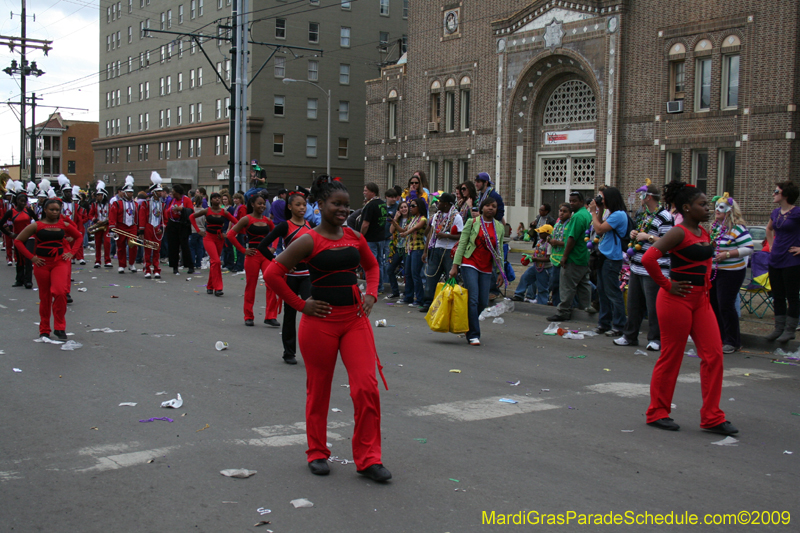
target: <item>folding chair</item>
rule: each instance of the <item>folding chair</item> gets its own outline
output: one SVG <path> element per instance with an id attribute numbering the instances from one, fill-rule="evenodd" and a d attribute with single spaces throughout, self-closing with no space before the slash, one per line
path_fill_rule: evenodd
<path id="1" fill-rule="evenodd" d="M 768 272 L 769 253 L 758 251 L 751 256 L 751 278 L 747 285 L 740 288 L 740 299 L 743 306 L 748 312 L 755 315 L 759 318 L 763 318 L 768 310 L 774 311 Z"/>

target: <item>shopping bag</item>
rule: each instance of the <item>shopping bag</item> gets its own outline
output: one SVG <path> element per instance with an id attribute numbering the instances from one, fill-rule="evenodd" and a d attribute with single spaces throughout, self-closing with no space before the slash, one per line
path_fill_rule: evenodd
<path id="1" fill-rule="evenodd" d="M 449 327 L 451 310 L 451 285 L 449 279 L 443 286 L 434 299 L 426 315 L 425 319 L 432 331 L 445 333 L 449 331 Z M 456 282 L 453 278 L 453 284 Z"/>
<path id="2" fill-rule="evenodd" d="M 455 284 L 450 289 L 452 295 L 449 331 L 456 334 L 465 333 L 469 330 L 468 313 L 468 293 L 466 288 Z"/>

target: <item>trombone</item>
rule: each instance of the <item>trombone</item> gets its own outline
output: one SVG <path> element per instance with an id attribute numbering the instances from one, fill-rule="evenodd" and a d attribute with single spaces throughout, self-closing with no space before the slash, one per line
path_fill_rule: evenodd
<path id="1" fill-rule="evenodd" d="M 160 250 L 160 244 L 140 237 L 137 235 L 121 229 L 116 228 L 113 230 L 114 236 L 114 240 L 118 240 L 120 236 L 128 239 L 128 244 L 134 246 L 140 246 L 154 250 Z"/>

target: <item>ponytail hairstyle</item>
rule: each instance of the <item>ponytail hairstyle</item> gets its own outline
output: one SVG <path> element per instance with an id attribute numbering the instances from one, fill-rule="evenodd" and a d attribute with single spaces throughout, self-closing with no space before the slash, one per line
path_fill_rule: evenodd
<path id="1" fill-rule="evenodd" d="M 49 205 L 53 203 L 57 203 L 61 209 L 62 205 L 62 200 L 58 198 L 53 197 L 45 200 L 42 207 L 42 213 L 44 213 Z"/>
<path id="2" fill-rule="evenodd" d="M 674 180 L 665 186 L 664 197 L 666 202 L 674 204 L 676 211 L 682 213 L 684 205 L 691 204 L 695 198 L 704 193 L 694 185 L 676 180 Z"/>
<path id="3" fill-rule="evenodd" d="M 347 193 L 347 189 L 338 177 L 335 178 L 325 174 L 322 174 L 313 181 L 310 190 L 313 197 L 319 202 L 324 201 L 335 191 L 341 191 Z"/>
<path id="4" fill-rule="evenodd" d="M 666 208 L 669 209 L 675 204 L 676 210 L 679 206 L 675 202 L 675 198 L 678 191 L 686 184 L 679 180 L 673 180 L 663 186 L 663 193 L 662 197 Z"/>
<path id="5" fill-rule="evenodd" d="M 298 199 L 306 199 L 304 193 L 300 191 L 290 191 L 285 202 L 284 215 L 285 220 L 289 221 L 292 217 L 290 206 Z"/>

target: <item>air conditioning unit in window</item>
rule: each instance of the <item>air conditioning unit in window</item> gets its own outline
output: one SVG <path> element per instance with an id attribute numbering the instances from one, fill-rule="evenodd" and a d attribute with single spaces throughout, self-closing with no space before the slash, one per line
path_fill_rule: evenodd
<path id="1" fill-rule="evenodd" d="M 673 101 L 667 101 L 667 113 L 671 114 L 678 113 L 683 113 L 683 106 L 684 100 L 675 100 Z"/>
<path id="2" fill-rule="evenodd" d="M 437 122 L 429 122 L 428 125 L 428 132 L 438 132 L 439 130 L 439 123 Z"/>

